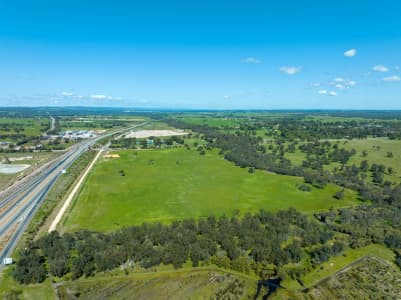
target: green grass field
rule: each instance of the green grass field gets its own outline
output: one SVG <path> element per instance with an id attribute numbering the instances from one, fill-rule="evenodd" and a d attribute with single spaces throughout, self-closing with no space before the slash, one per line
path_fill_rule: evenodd
<path id="1" fill-rule="evenodd" d="M 22 134 L 29 138 L 30 137 L 40 136 L 49 125 L 50 120 L 47 118 L 10 118 L 2 117 L 0 120 L 0 135 L 7 136 L 17 134 Z M 15 142 L 13 139 L 6 137 L 0 141 L 4 141 Z M 6 127 L 9 130 L 5 130 Z"/>
<path id="2" fill-rule="evenodd" d="M 376 164 L 382 164 L 387 167 L 393 167 L 393 174 L 385 174 L 384 179 L 397 183 L 401 182 L 401 153 L 400 155 L 401 144 L 401 140 L 391 140 L 387 138 L 368 138 L 366 139 L 339 140 L 341 148 L 344 148 L 348 150 L 355 149 L 358 153 L 351 157 L 347 164 L 350 166 L 354 164 L 358 167 L 363 160 L 368 160 L 369 165 Z M 294 165 L 300 166 L 305 159 L 306 161 L 306 154 L 297 149 L 294 153 L 285 153 L 285 157 L 291 160 Z M 340 163 L 332 163 L 324 168 L 331 171 L 336 167 L 340 167 Z M 361 155 L 363 151 L 367 151 L 367 156 L 365 157 Z M 393 157 L 386 157 L 389 152 L 393 153 Z M 334 144 L 337 140 L 330 140 Z"/>
<path id="3" fill-rule="evenodd" d="M 177 219 L 203 217 L 214 215 L 231 214 L 237 210 L 242 213 L 257 211 L 261 209 L 275 211 L 292 207 L 307 213 L 338 207 L 350 206 L 358 203 L 355 192 L 347 191 L 343 200 L 337 200 L 332 197 L 339 188 L 330 184 L 323 190 L 313 188 L 311 192 L 300 192 L 296 186 L 303 182 L 301 178 L 273 174 L 262 171 L 257 171 L 250 175 L 246 169 L 242 169 L 225 160 L 214 151 L 208 151 L 205 156 L 200 156 L 196 150 L 178 149 L 137 151 L 129 150 L 117 152 L 122 157 L 113 159 L 101 159 L 92 171 L 77 200 L 73 204 L 67 220 L 64 222 L 67 230 L 89 229 L 110 231 L 120 227 L 149 222 L 169 222 Z M 125 176 L 121 176 L 120 170 L 124 170 Z"/>
<path id="4" fill-rule="evenodd" d="M 346 149 L 350 149 L 354 148 L 358 153 L 350 159 L 349 164 L 354 164 L 359 165 L 362 160 L 368 160 L 370 165 L 374 163 L 378 164 L 382 164 L 388 167 L 393 167 L 394 173 L 390 176 L 386 175 L 386 179 L 391 179 L 389 180 L 400 182 L 401 170 L 401 140 L 390 140 L 386 138 L 370 138 L 362 140 L 356 140 L 356 139 L 348 141 L 344 146 Z M 364 149 L 367 153 L 367 156 L 363 158 L 361 154 Z M 394 155 L 391 158 L 387 157 L 387 152 L 391 152 Z"/>

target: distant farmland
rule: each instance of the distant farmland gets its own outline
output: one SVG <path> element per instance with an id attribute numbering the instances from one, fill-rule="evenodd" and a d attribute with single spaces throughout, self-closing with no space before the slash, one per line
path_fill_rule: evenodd
<path id="1" fill-rule="evenodd" d="M 211 215 L 231 214 L 236 211 L 242 213 L 256 211 L 263 209 L 275 211 L 292 207 L 307 213 L 338 207 L 356 205 L 358 201 L 355 193 L 347 190 L 344 199 L 338 201 L 332 197 L 339 188 L 329 184 L 323 189 L 312 188 L 312 192 L 300 192 L 297 187 L 304 181 L 300 178 L 273 174 L 262 171 L 256 171 L 252 174 L 248 173 L 248 169 L 242 169 L 225 160 L 214 151 L 208 151 L 202 157 L 196 150 L 179 149 L 138 151 L 132 150 L 119 151 L 120 158 L 110 159 L 102 159 L 93 170 L 80 195 L 73 205 L 65 224 L 67 230 L 91 229 L 109 231 L 120 227 L 149 222 L 170 222 L 177 219 L 204 217 Z"/>

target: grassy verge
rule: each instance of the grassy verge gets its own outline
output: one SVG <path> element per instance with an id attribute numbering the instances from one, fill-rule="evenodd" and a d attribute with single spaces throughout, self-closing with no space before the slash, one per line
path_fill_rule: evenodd
<path id="1" fill-rule="evenodd" d="M 58 205 L 62 204 L 62 200 L 82 172 L 95 155 L 97 151 L 87 151 L 80 156 L 67 170 L 67 173 L 60 176 L 53 187 L 47 195 L 41 206 L 30 223 L 25 234 L 18 244 L 15 252 L 24 247 L 26 241 L 34 238 L 38 233 L 43 232 L 47 227 L 43 225 Z M 7 267 L 0 275 L 0 299 L 55 299 L 55 295 L 49 278 L 41 284 L 29 285 L 19 285 L 12 277 L 12 273 L 13 267 Z"/>
<path id="2" fill-rule="evenodd" d="M 54 210 L 56 206 L 61 204 L 63 199 L 73 184 L 77 179 L 82 172 L 94 157 L 97 152 L 92 150 L 84 153 L 67 169 L 67 173 L 60 176 L 52 188 L 46 196 L 41 206 L 33 218 L 29 225 L 27 229 L 28 238 L 34 238 L 38 232 L 45 223 L 48 218 Z"/>

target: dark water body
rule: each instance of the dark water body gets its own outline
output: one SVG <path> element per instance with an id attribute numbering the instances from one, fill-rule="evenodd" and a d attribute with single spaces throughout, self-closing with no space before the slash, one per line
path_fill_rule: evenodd
<path id="1" fill-rule="evenodd" d="M 284 288 L 279 284 L 281 283 L 281 279 L 279 278 L 274 279 L 262 280 L 261 280 L 258 282 L 257 291 L 255 295 L 254 299 L 257 299 L 260 295 L 262 287 L 266 287 L 268 288 L 268 292 L 267 294 L 262 296 L 262 299 L 264 300 L 269 299 L 270 296 L 279 288 Z"/>

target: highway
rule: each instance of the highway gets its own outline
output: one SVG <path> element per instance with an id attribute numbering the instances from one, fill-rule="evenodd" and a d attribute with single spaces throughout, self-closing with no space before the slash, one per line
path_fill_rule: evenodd
<path id="1" fill-rule="evenodd" d="M 50 115 L 50 119 L 51 123 L 49 131 L 54 131 L 55 129 L 55 118 L 51 116 Z"/>
<path id="2" fill-rule="evenodd" d="M 59 176 L 62 176 L 62 170 L 66 169 L 83 153 L 101 139 L 116 134 L 121 134 L 126 131 L 146 124 L 149 122 L 144 122 L 136 125 L 111 131 L 97 137 L 82 141 L 71 147 L 63 154 L 41 168 L 32 175 L 11 188 L 10 191 L 3 192 L 0 201 L 0 272 L 4 266 L 3 259 L 10 256 L 15 247 L 35 213 L 40 206 L 47 193 L 56 181 Z"/>

